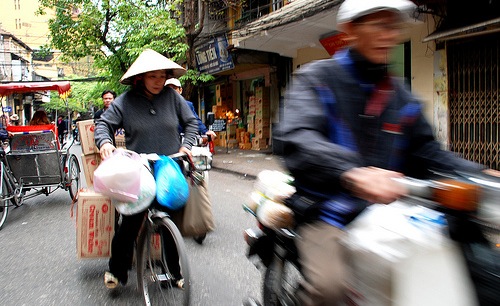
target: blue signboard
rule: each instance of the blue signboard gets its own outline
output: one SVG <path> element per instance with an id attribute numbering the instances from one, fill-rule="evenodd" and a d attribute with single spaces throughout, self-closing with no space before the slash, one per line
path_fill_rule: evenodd
<path id="1" fill-rule="evenodd" d="M 3 112 L 11 112 L 12 111 L 12 107 L 10 106 L 4 106 L 3 108 Z"/>
<path id="2" fill-rule="evenodd" d="M 197 68 L 200 72 L 205 73 L 212 74 L 223 71 L 233 69 L 234 65 L 230 54 L 227 50 L 228 43 L 225 35 L 214 38 L 204 45 L 196 49 L 196 56 Z"/>

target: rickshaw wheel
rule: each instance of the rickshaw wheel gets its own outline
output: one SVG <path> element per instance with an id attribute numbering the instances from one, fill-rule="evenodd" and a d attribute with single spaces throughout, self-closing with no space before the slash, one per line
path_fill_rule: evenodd
<path id="1" fill-rule="evenodd" d="M 71 199 L 76 199 L 76 196 L 80 187 L 80 168 L 78 160 L 76 156 L 75 155 L 71 155 L 68 162 L 68 180 L 67 185 Z"/>
<path id="2" fill-rule="evenodd" d="M 7 197 L 7 189 L 5 185 L 5 182 L 2 182 L 2 195 L 0 199 L 0 229 L 2 228 L 6 220 L 8 213 L 9 205 L 9 201 L 4 198 Z"/>

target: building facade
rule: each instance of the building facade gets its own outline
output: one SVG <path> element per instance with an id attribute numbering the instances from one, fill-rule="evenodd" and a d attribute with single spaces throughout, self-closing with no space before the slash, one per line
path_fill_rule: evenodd
<path id="1" fill-rule="evenodd" d="M 15 82 L 32 81 L 32 49 L 21 40 L 14 35 L 0 28 L 0 82 Z M 24 117 L 31 118 L 31 106 L 34 99 L 34 95 L 15 94 L 7 97 L 0 97 L 2 107 L 1 114 L 10 117 L 15 114 L 20 118 L 22 123 Z"/>
<path id="2" fill-rule="evenodd" d="M 499 124 L 499 89 L 500 1 L 479 0 L 473 5 L 463 0 L 452 1 L 438 0 L 413 0 L 418 7 L 414 14 L 412 24 L 407 27 L 403 42 L 396 50 L 392 57 L 393 74 L 403 77 L 413 93 L 419 97 L 425 106 L 425 113 L 443 147 L 453 150 L 467 158 L 496 169 L 500 167 L 498 151 L 500 147 Z M 330 57 L 336 49 L 342 47 L 342 33 L 337 32 L 335 17 L 342 0 L 263 0 L 259 1 L 240 1 L 224 7 L 218 7 L 216 11 L 224 10 L 223 26 L 205 28 L 215 29 L 199 39 L 198 44 L 203 45 L 208 39 L 223 35 L 227 38 L 227 50 L 233 61 L 234 67 L 213 73 L 217 78 L 203 102 L 206 111 L 213 111 L 217 117 L 229 119 L 225 114 L 233 115 L 235 110 L 239 111 L 238 129 L 245 127 L 251 138 L 258 137 L 260 129 L 264 135 L 269 131 L 269 137 L 259 142 L 272 146 L 273 125 L 280 121 L 283 94 L 289 84 L 293 71 L 308 62 Z M 262 111 L 269 116 L 255 121 L 253 98 L 257 89 L 262 88 L 268 97 L 269 111 Z M 228 144 L 233 146 L 243 139 L 231 129 Z M 224 85 L 225 91 L 217 91 L 217 85 Z M 269 122 L 269 126 L 258 125 L 254 122 Z M 223 97 L 229 87 L 231 93 Z"/>

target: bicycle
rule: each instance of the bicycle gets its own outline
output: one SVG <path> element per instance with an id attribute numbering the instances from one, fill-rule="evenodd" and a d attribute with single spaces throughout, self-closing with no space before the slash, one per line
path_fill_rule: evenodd
<path id="1" fill-rule="evenodd" d="M 189 305 L 190 297 L 190 276 L 186 250 L 182 236 L 178 228 L 172 220 L 171 215 L 166 212 L 150 207 L 148 210 L 144 225 L 139 234 L 136 251 L 137 259 L 137 277 L 139 289 L 143 295 L 146 305 Z M 178 158 L 189 162 L 191 171 L 192 163 L 186 154 L 178 153 L 168 156 L 175 159 Z M 168 245 L 175 245 L 177 256 L 171 250 L 167 250 L 165 241 L 169 241 Z M 178 256 L 179 271 L 172 271 L 177 269 L 177 265 L 172 262 L 177 262 L 176 258 Z M 178 276 L 175 274 L 180 274 L 181 278 Z"/>

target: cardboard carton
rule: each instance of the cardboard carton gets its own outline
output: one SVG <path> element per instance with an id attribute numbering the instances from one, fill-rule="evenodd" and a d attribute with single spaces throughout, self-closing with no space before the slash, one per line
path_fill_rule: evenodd
<path id="1" fill-rule="evenodd" d="M 261 139 L 263 138 L 252 138 L 252 150 L 260 150 L 266 148 L 267 148 L 267 138 Z"/>
<path id="2" fill-rule="evenodd" d="M 269 127 L 265 127 L 263 128 L 257 129 L 255 134 L 256 138 L 270 138 L 270 129 Z"/>
<path id="3" fill-rule="evenodd" d="M 83 170 L 88 188 L 93 188 L 93 182 L 94 172 L 97 168 L 101 162 L 101 158 L 99 153 L 86 155 L 85 156 L 82 152 L 81 158 L 82 162 Z"/>
<path id="4" fill-rule="evenodd" d="M 91 120 L 85 120 L 77 122 L 78 128 L 78 130 L 80 134 L 81 146 L 83 154 L 86 155 L 91 154 L 98 153 L 98 150 L 95 145 L 94 136 L 94 128 L 95 128 L 93 119 L 89 119 Z"/>
<path id="5" fill-rule="evenodd" d="M 76 239 L 77 247 L 77 256 L 79 259 L 88 258 L 96 258 L 109 257 L 111 253 L 111 241 L 114 233 L 115 215 L 115 210 L 112 205 L 109 197 L 88 190 L 79 192 L 76 217 L 77 227 L 77 235 Z"/>
<path id="6" fill-rule="evenodd" d="M 115 144 L 116 148 L 126 148 L 125 141 L 125 133 L 124 129 L 118 129 L 115 133 Z"/>

